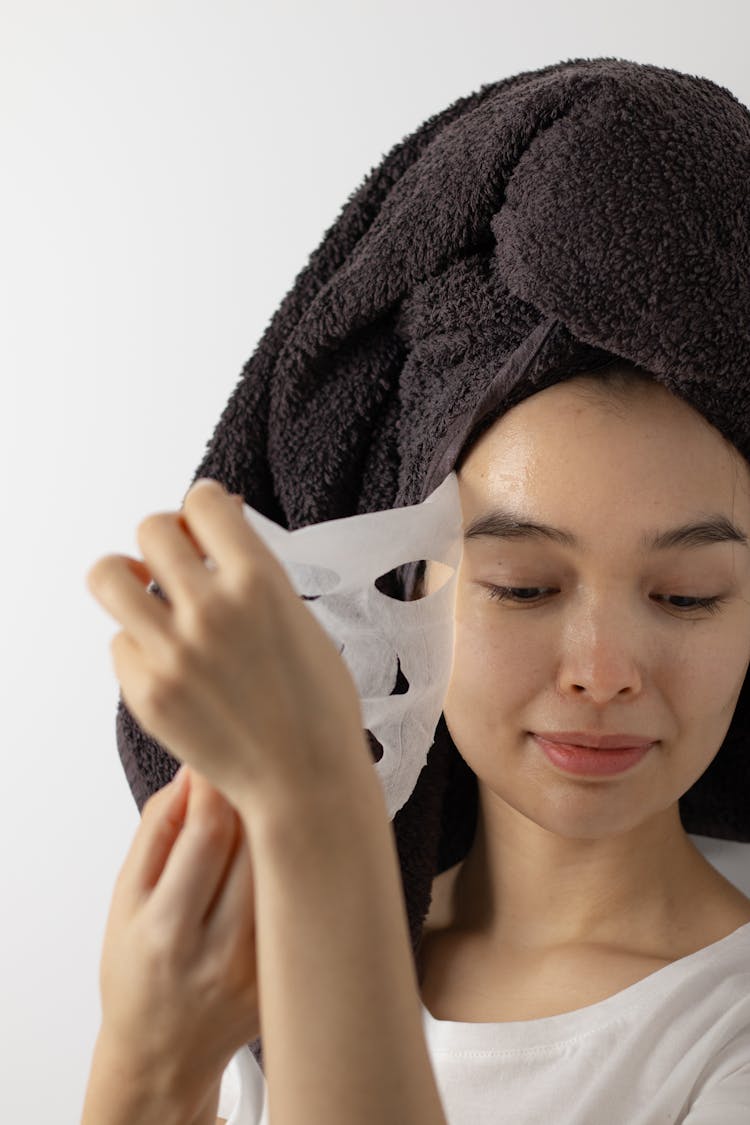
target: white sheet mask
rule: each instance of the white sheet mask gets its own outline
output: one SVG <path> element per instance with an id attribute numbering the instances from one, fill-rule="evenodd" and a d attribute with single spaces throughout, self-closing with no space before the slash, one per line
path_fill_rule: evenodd
<path id="1" fill-rule="evenodd" d="M 245 504 L 243 510 L 250 524 L 279 559 L 298 595 L 315 598 L 307 606 L 335 641 L 357 685 L 362 707 L 363 729 L 370 730 L 384 748 L 380 761 L 374 764 L 384 791 L 390 819 L 410 797 L 431 747 L 452 672 L 456 583 L 463 546 L 462 514 L 456 473 L 452 472 L 421 504 L 332 520 L 289 531 Z M 374 580 L 404 563 L 422 559 L 440 562 L 454 570 L 449 579 L 428 596 L 404 603 L 377 590 Z M 406 692 L 393 695 L 399 665 L 410 686 Z"/>

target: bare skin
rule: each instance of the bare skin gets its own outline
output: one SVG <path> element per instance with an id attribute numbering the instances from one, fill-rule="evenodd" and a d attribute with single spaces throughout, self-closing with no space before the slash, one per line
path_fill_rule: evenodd
<path id="1" fill-rule="evenodd" d="M 725 937 L 750 921 L 750 901 L 711 867 L 700 900 L 707 905 L 698 918 L 686 918 L 681 930 L 676 929 L 671 946 L 651 951 L 581 942 L 559 949 L 521 950 L 488 941 L 481 933 L 467 932 L 458 926 L 458 878 L 464 864 L 458 864 L 434 879 L 431 906 L 425 923 L 420 951 L 420 989 L 423 1002 L 436 1019 L 472 1022 L 502 1022 L 537 1019 L 573 1011 L 604 1000 L 667 965 Z"/>
<path id="2" fill-rule="evenodd" d="M 639 385 L 617 410 L 606 399 L 582 394 L 580 378 L 549 387 L 517 405 L 484 433 L 458 472 L 464 526 L 497 503 L 576 535 L 575 549 L 543 539 L 474 538 L 466 541 L 458 578 L 454 666 L 444 711 L 451 737 L 478 778 L 479 806 L 476 836 L 465 861 L 436 879 L 421 952 L 421 997 L 436 1018 L 487 1021 L 539 1018 L 593 1004 L 750 922 L 750 900 L 705 861 L 681 825 L 677 800 L 710 765 L 729 726 L 750 659 L 750 548 L 735 541 L 649 552 L 639 546 L 640 536 L 720 513 L 750 534 L 750 473 L 743 459 L 694 409 L 656 384 Z M 580 730 L 649 736 L 656 744 L 634 768 L 609 778 L 576 777 L 551 764 L 529 734 L 541 730 Z M 491 585 L 523 590 L 524 600 L 490 600 Z M 716 611 L 679 605 L 690 598 L 721 596 Z M 428 565 L 425 590 L 437 589 L 445 576 L 441 564 Z"/>
<path id="3" fill-rule="evenodd" d="M 383 794 L 363 731 L 357 687 L 333 640 L 305 607 L 280 564 L 220 485 L 196 483 L 179 513 L 156 513 L 138 526 L 144 561 L 107 555 L 88 574 L 89 589 L 124 627 L 111 646 L 122 695 L 143 727 L 206 783 L 200 807 L 178 832 L 180 813 L 162 817 L 175 798 L 159 794 L 139 830 L 113 902 L 103 960 L 102 1031 L 87 1090 L 83 1125 L 204 1125 L 216 1119 L 221 1076 L 232 1055 L 261 1027 L 270 1117 L 291 1124 L 408 1121 L 416 1125 L 446 1125 L 426 1044 L 395 843 Z M 155 599 L 144 587 L 154 576 L 167 599 Z M 238 813 L 248 849 L 238 848 Z M 127 979 L 117 970 L 126 948 Z"/>
<path id="4" fill-rule="evenodd" d="M 247 834 L 237 811 L 202 775 L 185 766 L 182 776 L 150 796 L 115 886 L 102 950 L 100 981 L 103 1016 L 87 1088 L 81 1124 L 168 1121 L 176 1106 L 185 1125 L 214 1125 L 222 1072 L 239 1044 L 253 1040 L 260 1032 L 255 925 L 253 866 Z"/>

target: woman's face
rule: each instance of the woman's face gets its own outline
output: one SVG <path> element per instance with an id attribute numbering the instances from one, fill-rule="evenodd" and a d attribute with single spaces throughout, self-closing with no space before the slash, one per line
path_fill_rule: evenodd
<path id="1" fill-rule="evenodd" d="M 541 536 L 505 537 L 478 535 L 466 539 L 457 583 L 454 664 L 443 714 L 454 742 L 482 785 L 550 832 L 581 838 L 623 832 L 672 805 L 710 765 L 729 726 L 750 659 L 750 546 L 731 541 L 648 550 L 641 539 L 718 515 L 750 534 L 749 475 L 744 461 L 696 411 L 657 383 L 640 385 L 622 402 L 581 393 L 580 378 L 549 387 L 514 407 L 483 434 L 458 472 L 464 528 L 499 507 L 574 535 L 577 546 L 566 546 Z M 561 730 L 640 735 L 658 743 L 636 766 L 611 777 L 579 778 L 551 764 L 529 732 Z M 441 585 L 441 564 L 429 564 L 424 592 Z M 493 600 L 493 587 L 521 588 L 515 599 Z M 713 608 L 690 608 L 693 598 L 720 598 Z"/>

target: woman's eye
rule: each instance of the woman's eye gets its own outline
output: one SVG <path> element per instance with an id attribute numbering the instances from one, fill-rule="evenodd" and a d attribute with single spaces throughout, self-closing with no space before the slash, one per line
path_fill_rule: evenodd
<path id="1" fill-rule="evenodd" d="M 556 592 L 551 588 L 532 587 L 528 588 L 520 588 L 492 585 L 486 586 L 489 599 L 529 604 L 539 602 L 539 592 Z M 721 596 L 703 597 L 693 597 L 673 595 L 666 597 L 666 601 L 672 603 L 672 608 L 682 611 L 705 609 L 711 612 L 716 612 L 721 604 L 725 599 Z M 661 599 L 662 595 L 654 595 Z"/>
<path id="2" fill-rule="evenodd" d="M 725 599 L 719 596 L 702 597 L 669 596 L 668 600 L 672 601 L 687 602 L 692 604 L 686 605 L 674 605 L 673 608 L 680 609 L 693 609 L 697 608 L 706 609 L 712 612 L 716 612 L 721 604 Z"/>
<path id="3" fill-rule="evenodd" d="M 492 585 L 487 587 L 488 595 L 491 599 L 498 600 L 523 601 L 536 600 L 523 595 L 532 595 L 543 588 L 517 588 Z"/>

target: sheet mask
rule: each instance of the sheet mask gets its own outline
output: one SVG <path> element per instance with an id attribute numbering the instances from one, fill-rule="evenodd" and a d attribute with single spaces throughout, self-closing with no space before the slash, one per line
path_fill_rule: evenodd
<path id="1" fill-rule="evenodd" d="M 243 511 L 250 524 L 279 559 L 298 595 L 313 599 L 307 605 L 338 646 L 356 684 L 362 705 L 363 724 L 381 743 L 384 752 L 376 765 L 391 820 L 411 795 L 431 747 L 451 675 L 453 656 L 455 591 L 463 543 L 462 514 L 456 472 L 452 473 L 420 504 L 326 521 L 289 532 L 245 503 Z M 434 560 L 454 569 L 452 575 L 439 589 L 415 601 L 402 602 L 378 591 L 375 580 L 403 563 L 421 559 Z M 399 666 L 409 685 L 406 692 L 393 695 Z"/>

